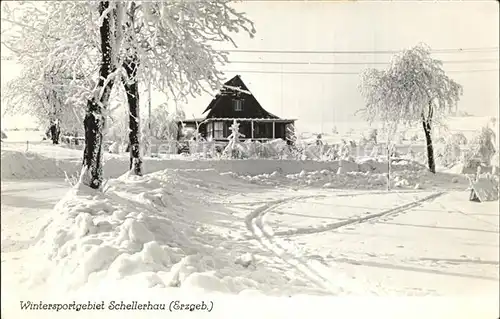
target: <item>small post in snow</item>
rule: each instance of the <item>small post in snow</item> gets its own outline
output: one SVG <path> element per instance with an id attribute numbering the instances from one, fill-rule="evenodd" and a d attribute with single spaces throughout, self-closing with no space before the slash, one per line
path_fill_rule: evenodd
<path id="1" fill-rule="evenodd" d="M 29 148 L 29 142 L 27 139 L 26 144 L 26 152 L 28 152 Z"/>
<path id="2" fill-rule="evenodd" d="M 391 158 L 389 142 L 388 140 L 387 147 L 387 164 L 388 168 L 387 177 L 387 191 L 390 191 L 391 187 L 390 187 L 391 169 Z"/>
<path id="3" fill-rule="evenodd" d="M 387 151 L 387 166 L 388 170 L 387 175 L 387 191 L 390 191 L 391 189 L 391 171 L 392 167 L 391 162 L 391 140 L 390 136 L 391 136 L 390 130 L 388 130 L 387 135 L 387 143 L 386 147 Z"/>

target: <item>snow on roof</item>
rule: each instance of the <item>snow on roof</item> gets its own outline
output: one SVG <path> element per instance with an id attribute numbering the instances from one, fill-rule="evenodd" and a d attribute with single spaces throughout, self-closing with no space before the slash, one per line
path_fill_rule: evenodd
<path id="1" fill-rule="evenodd" d="M 232 120 L 240 121 L 244 121 L 265 122 L 294 122 L 297 120 L 295 119 L 291 119 L 271 118 L 201 118 L 197 119 L 187 119 L 178 121 L 178 123 L 193 123 L 197 122 L 199 124 L 206 121 L 234 121 Z"/>
<path id="2" fill-rule="evenodd" d="M 292 122 L 297 120 L 295 119 L 290 119 L 272 118 L 210 118 L 207 120 L 216 121 L 226 121 L 230 120 L 245 121 L 250 121 L 269 122 Z"/>
<path id="3" fill-rule="evenodd" d="M 252 95 L 252 93 L 250 91 L 242 89 L 239 87 L 229 85 L 225 84 L 224 83 L 223 87 L 236 91 L 250 95 Z"/>

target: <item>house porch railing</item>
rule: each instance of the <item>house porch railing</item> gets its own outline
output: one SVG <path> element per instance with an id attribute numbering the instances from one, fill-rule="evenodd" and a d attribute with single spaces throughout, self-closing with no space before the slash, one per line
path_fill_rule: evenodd
<path id="1" fill-rule="evenodd" d="M 286 131 L 277 134 L 281 136 L 276 137 L 276 123 L 293 124 L 295 120 L 291 119 L 270 119 L 264 118 L 260 119 L 252 118 L 212 118 L 205 120 L 206 125 L 210 125 L 214 122 L 222 122 L 229 123 L 235 121 L 239 123 L 250 123 L 250 136 L 245 136 L 245 139 L 258 140 L 267 140 L 279 138 L 284 138 L 283 134 L 284 132 L 286 136 Z M 256 136 L 255 123 L 270 123 L 272 132 L 270 136 L 266 137 Z M 217 140 L 227 140 L 227 137 L 218 137 L 212 136 Z M 257 135 L 262 135 L 262 133 L 260 134 L 257 133 Z"/>

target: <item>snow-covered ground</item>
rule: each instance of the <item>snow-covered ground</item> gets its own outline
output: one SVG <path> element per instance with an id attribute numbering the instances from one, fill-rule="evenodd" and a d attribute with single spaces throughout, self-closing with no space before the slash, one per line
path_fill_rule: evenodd
<path id="1" fill-rule="evenodd" d="M 2 318 L 152 318 L 206 316 L 221 318 L 297 318 L 312 317 L 439 318 L 494 318 L 499 316 L 499 202 L 476 203 L 468 201 L 467 182 L 465 177 L 448 173 L 428 174 L 421 165 L 408 161 L 394 164 L 393 191 L 385 191 L 384 163 L 373 161 L 353 163 L 309 161 L 145 159 L 145 177 L 124 176 L 129 158 L 119 155 L 106 155 L 105 172 L 109 179 L 104 193 L 97 193 L 79 185 L 72 188 L 64 179 L 64 172 L 70 175 L 78 171 L 82 152 L 44 143 L 33 143 L 26 154 L 23 143 L 2 143 Z M 166 310 L 150 311 L 41 311 L 20 310 L 20 301 L 104 303 L 109 306 L 111 300 L 128 302 L 134 301 L 166 304 Z M 201 305 L 197 312 L 168 311 L 175 299 L 185 303 L 203 302 L 213 311 L 208 315 Z"/>
<path id="2" fill-rule="evenodd" d="M 331 144 L 338 143 L 343 139 L 358 141 L 363 136 L 368 137 L 369 132 L 373 129 L 377 129 L 383 136 L 383 125 L 379 123 L 370 124 L 366 122 L 355 121 L 347 122 L 323 123 L 323 131 L 317 131 L 320 126 L 312 127 L 301 127 L 301 122 L 297 121 L 297 130 L 304 139 L 314 141 L 318 133 L 322 133 L 324 142 Z M 444 120 L 436 129 L 436 136 L 461 132 L 468 138 L 474 136 L 482 127 L 487 126 L 494 128 L 494 132 L 498 132 L 498 116 L 496 117 L 495 128 L 491 120 L 494 117 L 487 117 L 472 116 L 468 117 L 450 117 Z M 410 138 L 415 135 L 423 141 L 424 138 L 423 131 L 420 125 L 416 125 L 413 127 L 400 126 L 398 132 L 404 132 L 406 137 Z M 381 141 L 384 141 L 385 137 L 381 136 Z M 336 131 L 335 135 L 333 131 Z"/>

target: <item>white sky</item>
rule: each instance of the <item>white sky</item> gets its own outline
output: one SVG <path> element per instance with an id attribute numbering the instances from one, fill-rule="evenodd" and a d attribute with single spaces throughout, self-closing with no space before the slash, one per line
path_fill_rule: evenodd
<path id="1" fill-rule="evenodd" d="M 234 38 L 241 50 L 294 50 L 311 51 L 398 50 L 424 42 L 434 49 L 445 49 L 498 47 L 499 32 L 498 25 L 499 18 L 497 1 L 449 1 L 431 2 L 401 1 L 369 2 L 321 1 L 317 2 L 251 1 L 236 4 L 237 8 L 247 13 L 249 18 L 255 22 L 257 33 L 254 39 L 250 39 L 245 35 L 239 34 Z M 325 131 L 334 121 L 355 121 L 354 112 L 363 106 L 358 90 L 359 76 L 355 74 L 311 75 L 291 74 L 262 74 L 240 72 L 227 74 L 228 79 L 239 73 L 264 108 L 278 116 L 299 119 L 297 124 L 303 127 L 325 126 Z M 449 73 L 452 77 L 464 87 L 464 94 L 459 105 L 459 109 L 481 116 L 498 115 L 499 95 L 498 51 L 490 53 L 473 53 L 435 54 L 442 61 L 495 59 L 487 63 L 445 63 L 445 70 L 497 70 L 486 72 Z M 291 54 L 235 53 L 230 56 L 230 60 L 249 61 L 354 62 L 389 62 L 390 54 Z M 242 71 L 246 70 L 296 72 L 358 72 L 371 65 L 290 65 L 232 64 L 223 68 L 227 70 Z M 212 98 L 208 94 L 190 101 L 184 108 L 187 115 L 200 115 Z M 6 61 L 2 61 L 1 75 L 2 83 L 16 74 L 16 67 Z M 164 101 L 163 94 L 153 94 L 153 107 Z M 9 118 L 8 123 L 18 122 Z"/>

